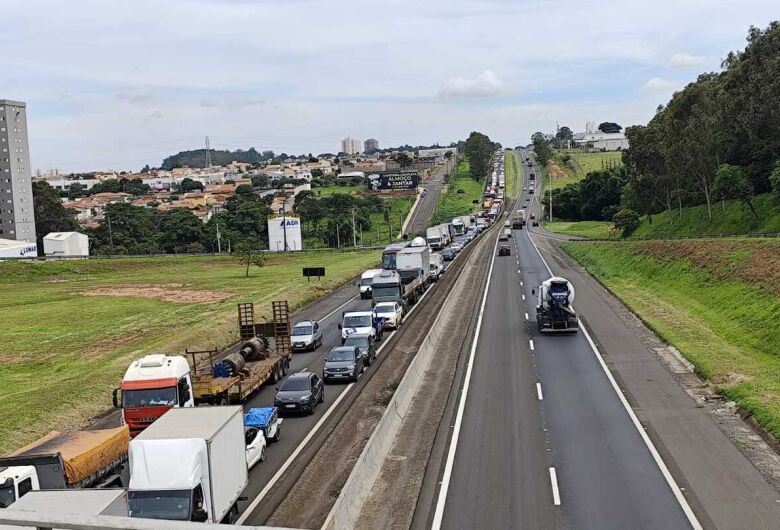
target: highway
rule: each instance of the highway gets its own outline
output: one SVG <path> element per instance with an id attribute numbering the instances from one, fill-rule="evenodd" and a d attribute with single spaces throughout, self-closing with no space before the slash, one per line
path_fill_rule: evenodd
<path id="1" fill-rule="evenodd" d="M 543 336 L 536 331 L 535 300 L 532 290 L 551 275 L 526 230 L 513 230 L 511 257 L 495 257 L 483 312 L 481 328 L 469 364 L 454 433 L 446 457 L 443 482 L 437 496 L 433 528 L 659 528 L 672 529 L 699 525 L 670 475 L 663 472 L 662 464 L 641 434 L 585 333 Z M 538 199 L 529 202 L 538 216 Z M 517 204 L 526 203 L 522 194 Z"/>
<path id="2" fill-rule="evenodd" d="M 420 198 L 416 209 L 406 229 L 406 233 L 412 235 L 425 235 L 426 228 L 428 227 L 437 202 L 444 185 L 444 177 L 448 172 L 452 172 L 454 168 L 453 163 L 448 161 L 436 168 L 436 172 L 423 186 L 427 191 L 426 195 Z"/>

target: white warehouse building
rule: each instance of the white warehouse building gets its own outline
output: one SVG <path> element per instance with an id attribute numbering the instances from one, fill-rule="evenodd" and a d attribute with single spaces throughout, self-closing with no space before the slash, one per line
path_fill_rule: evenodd
<path id="1" fill-rule="evenodd" d="M 47 256 L 89 256 L 89 239 L 87 235 L 77 232 L 54 232 L 48 234 L 43 238 L 44 248 L 44 254 Z"/>

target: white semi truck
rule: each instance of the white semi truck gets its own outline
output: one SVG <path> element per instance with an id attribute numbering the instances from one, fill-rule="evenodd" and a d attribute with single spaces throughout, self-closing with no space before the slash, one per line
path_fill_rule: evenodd
<path id="1" fill-rule="evenodd" d="M 238 515 L 237 502 L 249 481 L 245 449 L 243 411 L 241 406 L 221 406 L 194 408 L 172 408 L 130 442 L 129 453 L 130 481 L 128 491 L 128 512 L 130 517 L 219 523 L 223 522 L 234 523 Z"/>

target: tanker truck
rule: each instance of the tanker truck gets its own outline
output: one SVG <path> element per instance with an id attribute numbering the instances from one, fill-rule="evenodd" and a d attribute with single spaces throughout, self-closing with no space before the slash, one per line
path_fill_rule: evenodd
<path id="1" fill-rule="evenodd" d="M 572 284 L 563 277 L 552 277 L 542 283 L 536 290 L 532 290 L 532 294 L 537 294 L 537 305 L 536 310 L 538 331 L 542 333 L 555 332 L 578 332 L 578 318 L 572 306 L 575 294 Z"/>

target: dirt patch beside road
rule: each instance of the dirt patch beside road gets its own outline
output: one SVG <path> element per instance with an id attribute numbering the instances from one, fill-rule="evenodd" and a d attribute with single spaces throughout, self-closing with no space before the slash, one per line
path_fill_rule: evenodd
<path id="1" fill-rule="evenodd" d="M 223 292 L 203 290 L 191 290 L 181 289 L 181 283 L 156 286 L 121 286 L 97 288 L 86 291 L 80 291 L 76 294 L 86 296 L 139 297 L 177 303 L 213 303 L 223 301 L 232 295 Z"/>

